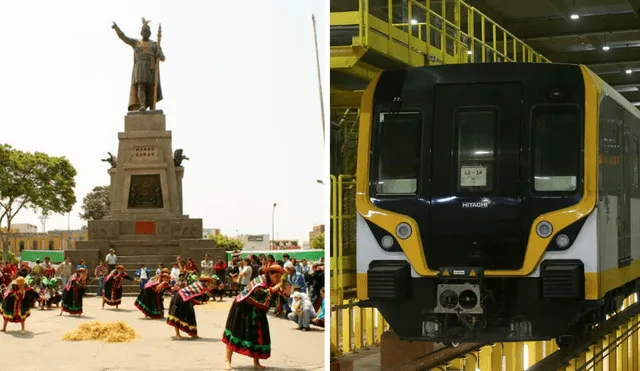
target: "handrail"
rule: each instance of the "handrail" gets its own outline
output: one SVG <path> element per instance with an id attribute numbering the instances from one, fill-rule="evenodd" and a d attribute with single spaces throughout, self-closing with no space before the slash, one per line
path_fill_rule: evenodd
<path id="1" fill-rule="evenodd" d="M 445 63 L 448 54 L 458 63 L 498 61 L 498 59 L 511 62 L 549 62 L 551 61 L 536 51 L 522 40 L 479 10 L 461 0 L 442 0 L 439 12 L 431 8 L 431 0 L 387 0 L 386 12 L 370 7 L 370 0 L 359 0 L 358 5 L 358 36 L 353 43 L 365 47 L 370 45 L 372 28 L 377 32 L 386 33 L 386 48 L 389 53 L 393 44 L 398 40 L 396 36 L 398 30 L 411 37 L 402 36 L 407 50 L 407 61 L 412 62 L 412 54 L 416 52 L 427 54 L 435 52 L 441 54 L 441 63 Z M 403 22 L 394 23 L 394 18 L 402 17 Z M 453 5 L 453 14 L 447 14 L 448 8 Z M 453 54 L 447 50 L 449 44 L 454 48 Z M 415 18 L 423 18 L 424 21 L 416 22 Z M 476 58 L 476 52 L 481 52 L 480 57 Z M 487 33 L 492 36 L 489 41 Z M 466 31 L 462 28 L 466 23 Z M 492 54 L 490 60 L 487 54 Z M 384 23 L 383 29 L 379 28 Z"/>

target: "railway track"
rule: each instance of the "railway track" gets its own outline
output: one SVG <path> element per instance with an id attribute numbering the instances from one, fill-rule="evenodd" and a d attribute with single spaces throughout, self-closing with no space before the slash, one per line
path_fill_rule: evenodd
<path id="1" fill-rule="evenodd" d="M 391 369 L 384 371 L 399 371 L 436 370 L 442 366 L 442 370 L 446 370 L 445 365 L 449 362 L 461 357 L 466 354 L 474 352 L 489 344 L 481 343 L 462 343 L 456 347 L 449 346 L 411 359 Z"/>
<path id="2" fill-rule="evenodd" d="M 584 371 L 596 369 L 596 365 L 602 363 L 604 358 L 617 349 L 625 340 L 630 339 L 633 334 L 640 331 L 640 321 L 630 321 L 640 314 L 640 302 L 631 305 L 583 335 L 573 347 L 558 350 L 543 359 L 527 369 L 527 371 L 541 371 L 564 370 L 568 366 L 572 366 L 572 370 L 579 371 Z M 462 343 L 457 347 L 446 347 L 408 360 L 388 371 L 410 371 L 447 370 L 449 363 L 470 353 L 476 352 L 491 343 Z M 607 345 L 602 345 L 602 339 L 608 339 Z"/>
<path id="3" fill-rule="evenodd" d="M 572 347 L 559 350 L 546 357 L 528 369 L 527 371 L 547 371 L 563 369 L 569 365 L 575 366 L 575 371 L 588 370 L 592 370 L 596 364 L 601 363 L 606 356 L 617 348 L 622 342 L 630 337 L 640 329 L 640 322 L 636 322 L 629 326 L 619 333 L 616 332 L 619 328 L 629 322 L 632 318 L 640 313 L 640 302 L 631 305 L 591 330 L 586 334 Z M 608 345 L 592 353 L 588 359 L 583 357 L 586 351 L 609 335 L 616 333 L 615 338 L 610 338 Z"/>

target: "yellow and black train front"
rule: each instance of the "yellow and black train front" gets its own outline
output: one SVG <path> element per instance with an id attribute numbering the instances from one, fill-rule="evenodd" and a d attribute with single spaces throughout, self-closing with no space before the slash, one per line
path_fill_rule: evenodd
<path id="1" fill-rule="evenodd" d="M 406 339 L 450 342 L 465 341 L 500 341 L 553 338 L 583 325 L 584 316 L 599 306 L 597 243 L 588 239 L 597 232 L 582 232 L 598 223 L 589 221 L 596 207 L 597 123 L 598 89 L 589 71 L 577 65 L 510 63 L 439 66 L 382 72 L 365 92 L 362 102 L 357 177 L 357 264 L 359 305 L 378 308 L 397 334 Z"/>

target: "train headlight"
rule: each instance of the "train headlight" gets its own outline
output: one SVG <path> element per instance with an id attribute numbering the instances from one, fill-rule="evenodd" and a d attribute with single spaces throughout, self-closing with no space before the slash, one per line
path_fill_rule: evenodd
<path id="1" fill-rule="evenodd" d="M 381 238 L 381 245 L 383 248 L 383 249 L 387 250 L 393 247 L 394 243 L 394 240 L 392 236 L 388 235 L 385 236 Z"/>
<path id="2" fill-rule="evenodd" d="M 568 246 L 570 242 L 570 238 L 565 234 L 559 234 L 556 238 L 555 240 L 558 247 L 560 248 L 564 248 Z"/>
<path id="3" fill-rule="evenodd" d="M 396 228 L 396 235 L 401 239 L 406 239 L 410 237 L 412 233 L 412 230 L 410 225 L 406 223 L 402 223 L 398 224 Z"/>
<path id="4" fill-rule="evenodd" d="M 539 237 L 543 238 L 547 238 L 552 235 L 553 229 L 552 224 L 546 221 L 542 221 L 537 224 L 536 228 L 536 232 Z"/>

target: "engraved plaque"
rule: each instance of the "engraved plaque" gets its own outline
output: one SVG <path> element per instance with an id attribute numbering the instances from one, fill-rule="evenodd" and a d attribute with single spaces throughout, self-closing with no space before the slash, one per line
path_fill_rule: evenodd
<path id="1" fill-rule="evenodd" d="M 163 208 L 162 190 L 159 174 L 155 174 L 151 175 L 131 175 L 131 182 L 129 191 L 128 208 Z"/>
<path id="2" fill-rule="evenodd" d="M 151 145 L 145 145 L 143 146 L 133 146 L 131 153 L 131 159 L 134 160 L 140 161 L 157 159 L 159 156 L 159 151 L 158 147 Z"/>

